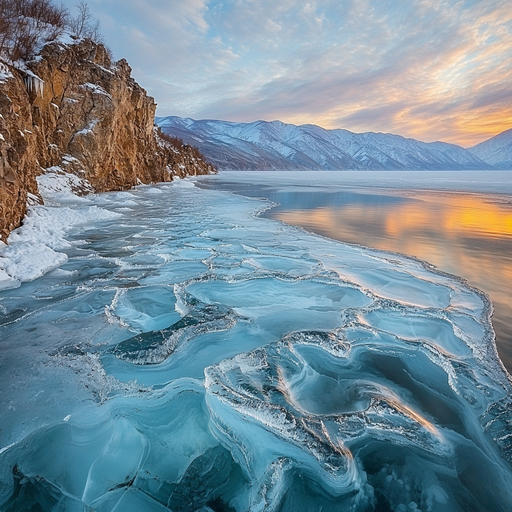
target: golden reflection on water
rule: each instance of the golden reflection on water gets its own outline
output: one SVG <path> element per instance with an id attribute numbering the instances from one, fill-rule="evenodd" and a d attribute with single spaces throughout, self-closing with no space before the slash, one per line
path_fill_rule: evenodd
<path id="1" fill-rule="evenodd" d="M 509 372 L 512 368 L 512 305 L 512 203 L 508 203 L 497 197 L 480 195 L 409 192 L 397 191 L 392 195 L 401 195 L 403 201 L 368 204 L 347 203 L 346 205 L 321 207 L 310 209 L 276 211 L 270 215 L 292 225 L 297 225 L 332 238 L 379 249 L 412 255 L 435 265 L 440 269 L 463 277 L 471 284 L 489 293 L 495 307 L 493 322 L 497 336 L 498 351 Z M 381 189 L 376 194 L 382 195 Z"/>

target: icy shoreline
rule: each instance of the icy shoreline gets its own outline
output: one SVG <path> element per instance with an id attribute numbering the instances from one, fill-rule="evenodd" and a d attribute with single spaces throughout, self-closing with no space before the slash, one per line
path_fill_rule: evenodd
<path id="1" fill-rule="evenodd" d="M 77 225 L 120 217 L 120 215 L 92 205 L 86 197 L 80 197 L 73 193 L 73 187 L 82 186 L 84 181 L 59 169 L 59 173 L 50 172 L 37 178 L 41 194 L 47 206 L 40 205 L 34 196 L 30 200 L 32 204 L 27 206 L 27 212 L 22 225 L 11 233 L 6 244 L 0 241 L 0 290 L 17 288 L 24 282 L 30 282 L 59 267 L 68 260 L 67 255 L 58 251 L 71 247 L 65 236 L 68 231 Z"/>
<path id="2" fill-rule="evenodd" d="M 2 434 L 0 506 L 9 511 L 23 506 L 27 496 L 39 503 L 58 503 L 63 508 L 92 507 L 101 511 L 130 509 L 157 511 L 182 509 L 193 500 L 198 511 L 222 506 L 238 510 L 297 510 L 297 503 L 309 509 L 367 511 L 383 503 L 390 508 L 442 512 L 464 510 L 464 503 L 475 503 L 475 510 L 507 510 L 512 473 L 504 460 L 510 451 L 505 438 L 511 385 L 494 354 L 487 299 L 460 280 L 434 270 L 418 260 L 336 242 L 256 215 L 268 204 L 228 193 L 202 190 L 185 181 L 93 196 L 63 207 L 82 212 L 94 207 L 115 216 L 55 232 L 65 240 L 68 259 L 59 270 L 0 294 L 4 362 L 0 362 L 0 395 Z"/>

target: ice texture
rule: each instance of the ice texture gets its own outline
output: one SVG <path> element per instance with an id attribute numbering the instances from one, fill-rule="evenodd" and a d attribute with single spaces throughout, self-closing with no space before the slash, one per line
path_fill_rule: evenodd
<path id="1" fill-rule="evenodd" d="M 63 211 L 35 209 L 26 226 L 28 243 L 39 240 L 62 257 L 42 278 L 16 280 L 16 288 L 0 291 L 0 510 L 77 511 L 302 511 L 509 511 L 512 503 L 510 381 L 496 354 L 490 321 L 491 305 L 485 296 L 455 277 L 434 271 L 429 265 L 401 256 L 336 242 L 255 215 L 270 206 L 268 202 L 197 188 L 188 180 L 172 184 L 138 187 L 128 192 L 90 195 L 86 203 L 67 199 Z M 31 218 L 65 215 L 87 222 L 39 232 Z M 21 234 L 13 251 L 25 251 Z"/>
<path id="2" fill-rule="evenodd" d="M 120 214 L 93 205 L 86 199 L 72 194 L 68 178 L 71 174 L 61 175 L 49 173 L 38 178 L 38 182 L 45 185 L 40 189 L 47 204 L 46 206 L 36 204 L 29 207 L 22 226 L 11 232 L 8 240 L 9 244 L 0 243 L 0 290 L 19 287 L 22 282 L 32 281 L 57 268 L 67 261 L 67 255 L 58 250 L 71 247 L 70 243 L 65 239 L 65 234 L 72 226 L 84 224 L 90 222 L 119 218 Z M 68 202 L 68 206 L 62 205 Z M 71 184 L 75 183 L 70 179 Z"/>

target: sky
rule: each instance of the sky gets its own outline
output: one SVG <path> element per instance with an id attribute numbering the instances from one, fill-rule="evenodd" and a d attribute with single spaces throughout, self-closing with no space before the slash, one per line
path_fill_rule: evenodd
<path id="1" fill-rule="evenodd" d="M 219 119 L 240 122 L 279 120 L 295 124 L 316 124 L 328 129 L 342 128 L 357 132 L 389 132 L 426 141 L 442 140 L 469 147 L 512 127 L 512 0 L 181 0 L 87 0 L 91 11 L 100 20 L 103 34 L 116 59 L 126 58 L 133 69 L 133 76 L 158 103 L 158 116 L 174 115 L 199 119 Z M 72 12 L 76 0 L 65 0 Z"/>

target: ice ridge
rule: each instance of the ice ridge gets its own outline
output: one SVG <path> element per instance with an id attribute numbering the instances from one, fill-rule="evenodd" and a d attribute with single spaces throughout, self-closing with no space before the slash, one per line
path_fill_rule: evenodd
<path id="1" fill-rule="evenodd" d="M 269 203 L 179 183 L 138 187 L 128 192 L 91 195 L 86 206 L 109 213 L 59 232 L 65 261 L 42 277 L 0 292 L 0 509 L 5 512 L 22 510 L 139 511 L 398 511 L 402 512 L 509 511 L 512 500 L 510 382 L 496 355 L 487 297 L 453 276 L 445 275 L 418 261 L 329 240 L 255 215 Z M 66 201 L 66 208 L 79 210 L 85 206 Z"/>

